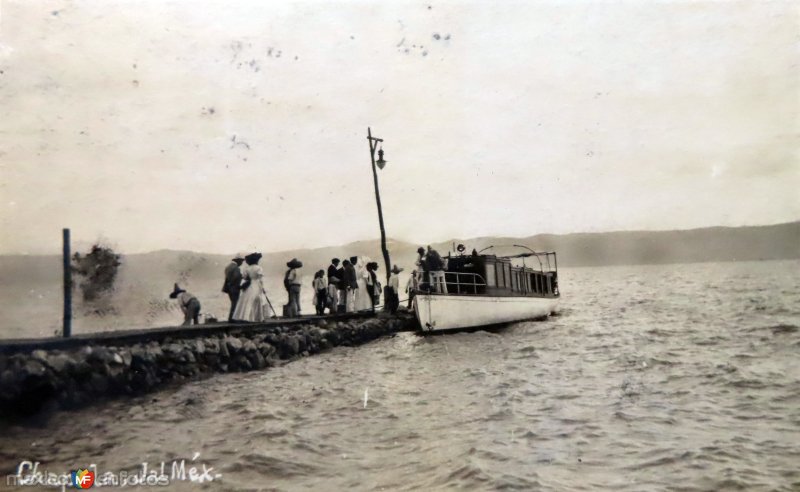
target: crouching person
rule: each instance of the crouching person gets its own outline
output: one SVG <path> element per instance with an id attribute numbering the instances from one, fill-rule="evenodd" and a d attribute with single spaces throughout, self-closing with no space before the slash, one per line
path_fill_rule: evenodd
<path id="1" fill-rule="evenodd" d="M 182 325 L 199 324 L 199 317 L 201 306 L 199 300 L 193 295 L 185 290 L 180 288 L 176 282 L 173 292 L 168 296 L 173 299 L 176 299 L 184 315 L 184 321 Z"/>

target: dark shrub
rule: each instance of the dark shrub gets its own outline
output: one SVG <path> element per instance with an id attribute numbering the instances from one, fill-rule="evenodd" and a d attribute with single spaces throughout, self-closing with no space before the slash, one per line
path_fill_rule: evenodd
<path id="1" fill-rule="evenodd" d="M 80 285 L 84 300 L 89 302 L 97 300 L 102 294 L 110 292 L 113 287 L 121 261 L 121 256 L 113 251 L 110 247 L 102 246 L 95 244 L 88 254 L 82 255 L 76 252 L 72 257 L 74 273 L 82 277 Z"/>

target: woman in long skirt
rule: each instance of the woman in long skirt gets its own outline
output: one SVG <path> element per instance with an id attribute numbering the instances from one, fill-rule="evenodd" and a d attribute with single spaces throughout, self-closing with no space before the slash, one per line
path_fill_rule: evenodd
<path id="1" fill-rule="evenodd" d="M 359 311 L 371 310 L 373 307 L 372 297 L 367 289 L 367 280 L 369 276 L 366 266 L 371 260 L 367 257 L 361 256 L 357 258 L 357 262 L 355 266 L 357 279 L 358 289 L 356 294 L 354 310 Z"/>
<path id="2" fill-rule="evenodd" d="M 257 264 L 262 256 L 260 253 L 253 253 L 245 257 L 246 266 L 243 270 L 243 280 L 240 297 L 234 312 L 233 319 L 239 321 L 260 322 L 266 320 L 274 315 L 269 305 L 263 283 L 263 269 Z"/>

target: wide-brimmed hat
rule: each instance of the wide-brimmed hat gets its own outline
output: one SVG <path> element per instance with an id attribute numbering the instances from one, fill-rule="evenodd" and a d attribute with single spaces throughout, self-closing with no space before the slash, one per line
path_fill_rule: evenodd
<path id="1" fill-rule="evenodd" d="M 180 288 L 176 282 L 174 285 L 173 292 L 169 294 L 169 297 L 173 299 L 177 298 L 177 296 L 181 293 L 186 292 L 185 290 Z"/>
<path id="2" fill-rule="evenodd" d="M 394 265 L 391 271 L 393 273 L 398 274 L 404 270 L 403 268 L 400 268 L 396 265 Z"/>
<path id="3" fill-rule="evenodd" d="M 244 260 L 245 258 L 245 253 L 243 252 L 237 252 L 232 259 L 235 260 Z"/>
<path id="4" fill-rule="evenodd" d="M 258 252 L 253 252 L 244 256 L 245 261 L 256 261 L 262 258 L 262 254 Z"/>
<path id="5" fill-rule="evenodd" d="M 293 259 L 286 263 L 289 268 L 300 268 L 304 265 L 303 264 L 302 262 L 295 258 L 294 257 Z"/>

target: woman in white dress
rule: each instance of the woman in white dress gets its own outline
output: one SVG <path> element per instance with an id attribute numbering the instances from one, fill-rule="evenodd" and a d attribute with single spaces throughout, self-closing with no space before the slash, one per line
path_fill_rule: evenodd
<path id="1" fill-rule="evenodd" d="M 367 289 L 367 280 L 369 276 L 369 272 L 366 268 L 367 263 L 371 261 L 368 257 L 361 256 L 357 258 L 356 267 L 355 265 L 358 287 L 358 288 L 355 300 L 355 311 L 371 310 L 373 306 L 372 298 Z"/>
<path id="2" fill-rule="evenodd" d="M 243 269 L 243 280 L 241 293 L 234 312 L 233 319 L 238 321 L 259 322 L 263 321 L 273 316 L 273 313 L 269 305 L 263 283 L 263 269 L 257 264 L 262 256 L 260 253 L 253 253 L 245 257 L 245 261 L 246 265 Z"/>

